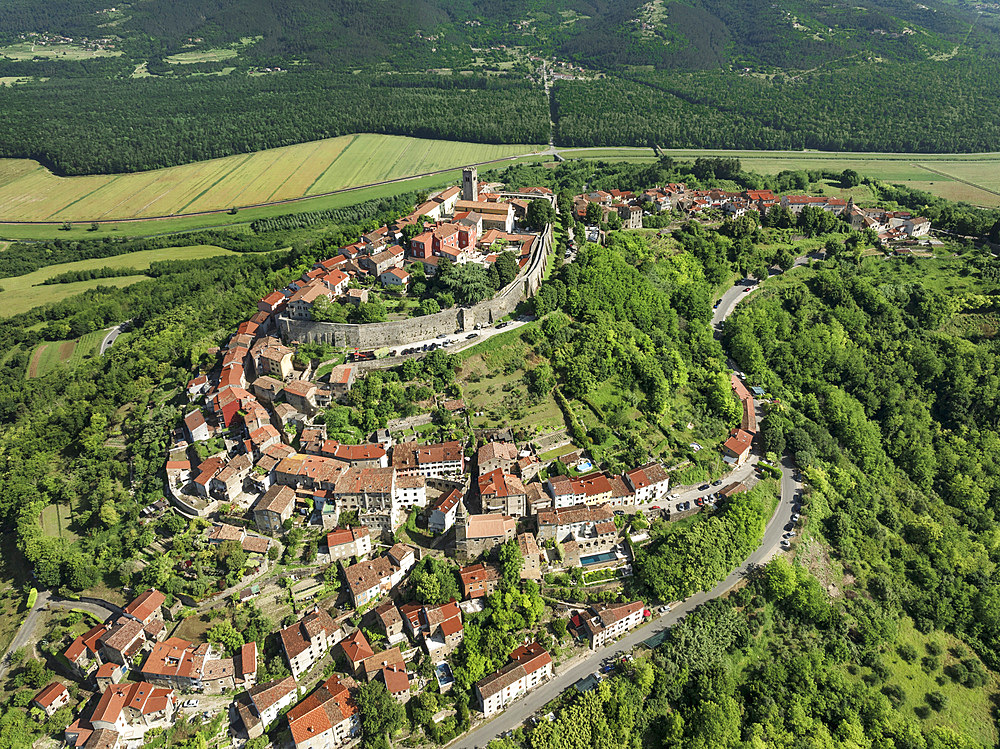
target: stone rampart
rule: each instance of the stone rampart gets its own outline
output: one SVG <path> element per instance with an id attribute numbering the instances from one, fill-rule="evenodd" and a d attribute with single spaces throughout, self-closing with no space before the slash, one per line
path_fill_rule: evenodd
<path id="1" fill-rule="evenodd" d="M 520 302 L 536 293 L 542 282 L 548 255 L 552 250 L 552 229 L 551 224 L 542 235 L 542 239 L 532 254 L 529 262 L 514 280 L 494 297 L 470 307 L 450 309 L 431 315 L 381 323 L 360 324 L 346 324 L 295 320 L 280 315 L 277 321 L 279 333 L 285 342 L 324 343 L 335 346 L 367 350 L 405 345 L 411 342 L 434 338 L 441 335 L 473 330 L 476 324 L 490 326 L 505 316 L 513 313 Z"/>

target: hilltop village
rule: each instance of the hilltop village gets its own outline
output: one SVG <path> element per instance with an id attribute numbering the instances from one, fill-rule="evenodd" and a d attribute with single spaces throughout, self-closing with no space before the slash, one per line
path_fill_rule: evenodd
<path id="1" fill-rule="evenodd" d="M 401 342 L 386 357 L 355 349 L 319 377 L 311 359 L 296 356 L 309 343 L 287 337 L 288 321 L 312 322 L 315 306 L 368 304 L 360 279 L 406 290 L 414 274 L 433 276 L 441 261 L 490 267 L 510 251 L 518 268 L 511 289 L 551 243 L 551 225 L 533 227 L 531 215 L 555 212 L 555 196 L 544 186 L 506 193 L 498 186 L 480 186 L 474 168 L 457 185 L 432 196 L 409 214 L 366 235 L 259 301 L 257 313 L 240 324 L 217 354 L 219 364 L 186 383 L 187 413 L 175 432 L 166 467 L 167 496 L 143 511 L 150 521 L 176 515 L 174 545 L 155 544 L 161 564 L 177 564 L 184 579 L 199 580 L 203 558 L 214 559 L 218 583 L 196 597 L 187 592 L 144 588 L 103 622 L 84 627 L 56 653 L 66 672 L 38 692 L 31 703 L 49 717 L 72 706 L 74 719 L 65 730 L 66 745 L 83 749 L 134 747 L 199 716 L 220 721 L 237 746 L 265 746 L 269 740 L 302 749 L 349 746 L 399 706 L 415 701 L 414 720 L 453 735 L 495 715 L 557 674 L 559 668 L 607 646 L 670 608 L 670 602 L 541 599 L 542 582 L 563 579 L 585 584 L 627 578 L 651 518 L 676 522 L 751 490 L 772 467 L 762 464 L 756 437 L 766 393 L 732 372 L 729 386 L 740 407 L 739 425 L 716 447 L 729 472 L 710 486 L 672 487 L 671 467 L 652 459 L 617 473 L 601 469 L 585 451 L 571 450 L 546 461 L 532 439 L 516 439 L 512 429 L 477 430 L 470 440 L 424 441 L 390 428 L 376 428 L 362 441 L 336 439 L 323 413 L 345 400 L 369 373 L 414 360 L 442 361 L 444 344 Z M 820 209 L 887 240 L 925 237 L 930 222 L 909 214 L 866 210 L 835 198 L 692 190 L 669 184 L 637 194 L 621 191 L 584 193 L 573 198 L 574 216 L 598 236 L 613 213 L 624 228 L 639 228 L 649 212 L 679 211 L 691 218 L 715 208 L 734 218 L 751 211 Z M 186 622 L 235 610 L 257 612 L 291 600 L 293 613 L 257 637 L 218 625 L 196 640 L 179 636 Z M 476 323 L 463 345 L 507 327 L 513 314 Z M 512 618 L 501 631 L 502 658 L 481 656 L 504 609 Z M 461 419 L 466 406 L 458 398 L 439 407 Z M 462 697 L 444 698 L 454 687 Z"/>

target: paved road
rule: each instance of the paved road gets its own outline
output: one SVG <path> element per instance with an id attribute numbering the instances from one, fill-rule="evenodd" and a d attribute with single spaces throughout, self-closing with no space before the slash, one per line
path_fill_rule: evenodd
<path id="1" fill-rule="evenodd" d="M 116 339 L 121 333 L 121 326 L 116 326 L 108 332 L 101 345 L 100 354 L 102 357 L 107 349 L 111 347 Z"/>
<path id="2" fill-rule="evenodd" d="M 50 595 L 48 591 L 39 591 L 34 607 L 28 612 L 10 644 L 0 663 L 0 680 L 4 677 L 8 669 L 11 654 L 20 648 L 25 648 L 29 656 L 33 650 L 35 641 L 33 637 L 35 629 L 49 599 Z"/>
<path id="3" fill-rule="evenodd" d="M 505 327 L 501 329 L 494 327 L 485 327 L 475 332 L 479 335 L 469 340 L 470 333 L 462 332 L 413 342 L 395 347 L 397 353 L 405 350 L 421 348 L 425 345 L 438 344 L 439 348 L 445 341 L 451 344 L 443 349 L 449 353 L 455 353 L 464 349 L 478 344 L 497 334 L 508 332 L 524 325 L 525 321 L 514 320 L 507 323 Z"/>
<path id="4" fill-rule="evenodd" d="M 93 615 L 102 621 L 104 621 L 120 613 L 121 609 L 111 604 L 100 604 L 88 601 L 78 601 L 70 599 L 61 599 L 56 596 L 52 596 L 48 602 L 49 609 L 75 610 L 84 611 Z"/>

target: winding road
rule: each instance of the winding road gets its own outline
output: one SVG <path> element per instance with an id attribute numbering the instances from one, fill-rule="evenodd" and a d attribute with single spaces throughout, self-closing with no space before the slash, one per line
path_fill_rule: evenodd
<path id="1" fill-rule="evenodd" d="M 790 459 L 786 458 L 781 465 L 781 496 L 774 513 L 766 526 L 760 545 L 746 560 L 711 590 L 695 594 L 681 603 L 673 604 L 670 612 L 631 632 L 616 642 L 574 658 L 560 666 L 549 680 L 517 700 L 494 718 L 456 740 L 449 746 L 453 749 L 473 749 L 486 746 L 489 742 L 518 727 L 561 693 L 586 676 L 599 670 L 607 658 L 620 655 L 647 641 L 655 638 L 703 603 L 727 594 L 755 567 L 766 563 L 779 552 L 784 528 L 791 521 L 793 502 L 801 484 L 794 478 L 795 471 Z M 757 286 L 741 282 L 728 289 L 713 313 L 712 325 L 716 329 Z M 804 265 L 810 258 L 804 256 L 796 259 L 795 265 Z"/>
<path id="2" fill-rule="evenodd" d="M 78 610 L 88 612 L 103 622 L 115 614 L 120 613 L 121 609 L 107 602 L 99 603 L 93 600 L 89 601 L 81 601 L 62 598 L 47 591 L 39 591 L 35 604 L 25 617 L 18 630 L 15 634 L 6 652 L 0 660 L 0 681 L 4 677 L 8 669 L 12 653 L 18 649 L 30 647 L 34 649 L 36 629 L 42 616 L 42 612 L 49 609 Z"/>

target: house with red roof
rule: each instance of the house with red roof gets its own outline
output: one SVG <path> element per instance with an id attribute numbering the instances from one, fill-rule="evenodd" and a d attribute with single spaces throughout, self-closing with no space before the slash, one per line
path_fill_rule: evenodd
<path id="1" fill-rule="evenodd" d="M 75 638 L 63 653 L 64 657 L 77 677 L 84 680 L 97 670 L 102 663 L 99 653 L 100 649 L 99 641 L 101 637 L 107 630 L 107 626 L 103 624 L 94 627 L 84 634 Z"/>
<path id="2" fill-rule="evenodd" d="M 445 494 L 431 507 L 428 519 L 428 530 L 435 533 L 445 533 L 454 525 L 457 514 L 459 504 L 463 502 L 463 493 L 461 489 L 455 488 Z"/>
<path id="3" fill-rule="evenodd" d="M 587 611 L 581 612 L 573 617 L 571 624 L 580 636 L 589 639 L 592 651 L 597 649 L 632 630 L 644 621 L 645 606 L 641 600 L 629 603 L 617 604 L 593 604 Z"/>
<path id="4" fill-rule="evenodd" d="M 749 433 L 739 428 L 731 430 L 729 438 L 722 445 L 723 458 L 726 463 L 738 467 L 743 465 L 749 457 L 752 447 L 752 442 L 753 436 Z"/>
<path id="5" fill-rule="evenodd" d="M 274 680 L 252 687 L 234 700 L 234 707 L 250 739 L 260 736 L 278 719 L 280 711 L 296 701 L 298 684 L 293 676 Z"/>
<path id="6" fill-rule="evenodd" d="M 57 682 L 53 682 L 45 687 L 32 698 L 31 704 L 44 711 L 47 717 L 51 717 L 56 711 L 65 706 L 69 706 L 70 698 L 69 692 L 63 684 Z"/>
<path id="7" fill-rule="evenodd" d="M 298 679 L 304 674 L 332 647 L 344 637 L 344 633 L 327 611 L 316 606 L 299 621 L 279 631 L 279 640 L 293 676 Z"/>
<path id="8" fill-rule="evenodd" d="M 341 649 L 350 666 L 351 672 L 357 674 L 363 663 L 366 659 L 375 654 L 362 630 L 358 629 L 340 642 Z"/>
<path id="9" fill-rule="evenodd" d="M 386 288 L 397 288 L 405 291 L 410 281 L 410 274 L 401 268 L 394 267 L 382 272 L 379 276 L 379 280 Z"/>
<path id="10" fill-rule="evenodd" d="M 505 666 L 476 683 L 474 688 L 476 697 L 486 718 L 502 710 L 514 701 L 552 676 L 552 659 L 544 648 L 535 642 L 517 648 L 511 653 L 510 660 Z"/>
<path id="11" fill-rule="evenodd" d="M 258 303 L 258 310 L 265 313 L 276 313 L 282 311 L 285 307 L 287 303 L 287 297 L 280 291 L 275 291 L 261 299 Z"/>
<path id="12" fill-rule="evenodd" d="M 451 653 L 462 641 L 464 633 L 461 611 L 456 601 L 453 599 L 446 603 L 438 605 L 411 603 L 404 604 L 400 609 L 406 627 L 411 637 L 415 640 L 422 641 L 427 652 L 437 658 Z"/>
<path id="13" fill-rule="evenodd" d="M 159 687 L 147 682 L 115 684 L 104 691 L 89 718 L 75 720 L 65 731 L 65 737 L 69 746 L 91 748 L 93 735 L 100 731 L 114 732 L 124 742 L 140 742 L 147 730 L 154 727 L 167 727 L 172 723 L 176 710 L 175 696 L 172 689 Z M 117 745 L 109 742 L 108 747 Z"/>
<path id="14" fill-rule="evenodd" d="M 289 726 L 296 749 L 325 749 L 345 745 L 361 734 L 361 726 L 359 710 L 347 687 L 335 674 L 322 684 L 310 695 L 287 713 Z"/>
<path id="15" fill-rule="evenodd" d="M 652 462 L 626 472 L 623 477 L 634 493 L 634 500 L 637 505 L 660 499 L 666 494 L 669 488 L 669 475 L 659 463 Z"/>
<path id="16" fill-rule="evenodd" d="M 335 528 L 327 534 L 327 545 L 331 563 L 343 559 L 354 557 L 361 559 L 370 554 L 372 550 L 371 535 L 370 530 L 364 526 L 355 526 L 353 527 Z"/>
<path id="17" fill-rule="evenodd" d="M 464 599 L 468 600 L 486 597 L 498 590 L 501 578 L 499 570 L 493 565 L 486 565 L 481 563 L 460 568 L 459 573 Z"/>
<path id="18" fill-rule="evenodd" d="M 389 693 L 395 700 L 401 704 L 406 704 L 410 698 L 410 679 L 408 674 L 404 665 L 391 664 L 382 669 L 377 676 L 385 685 Z"/>

